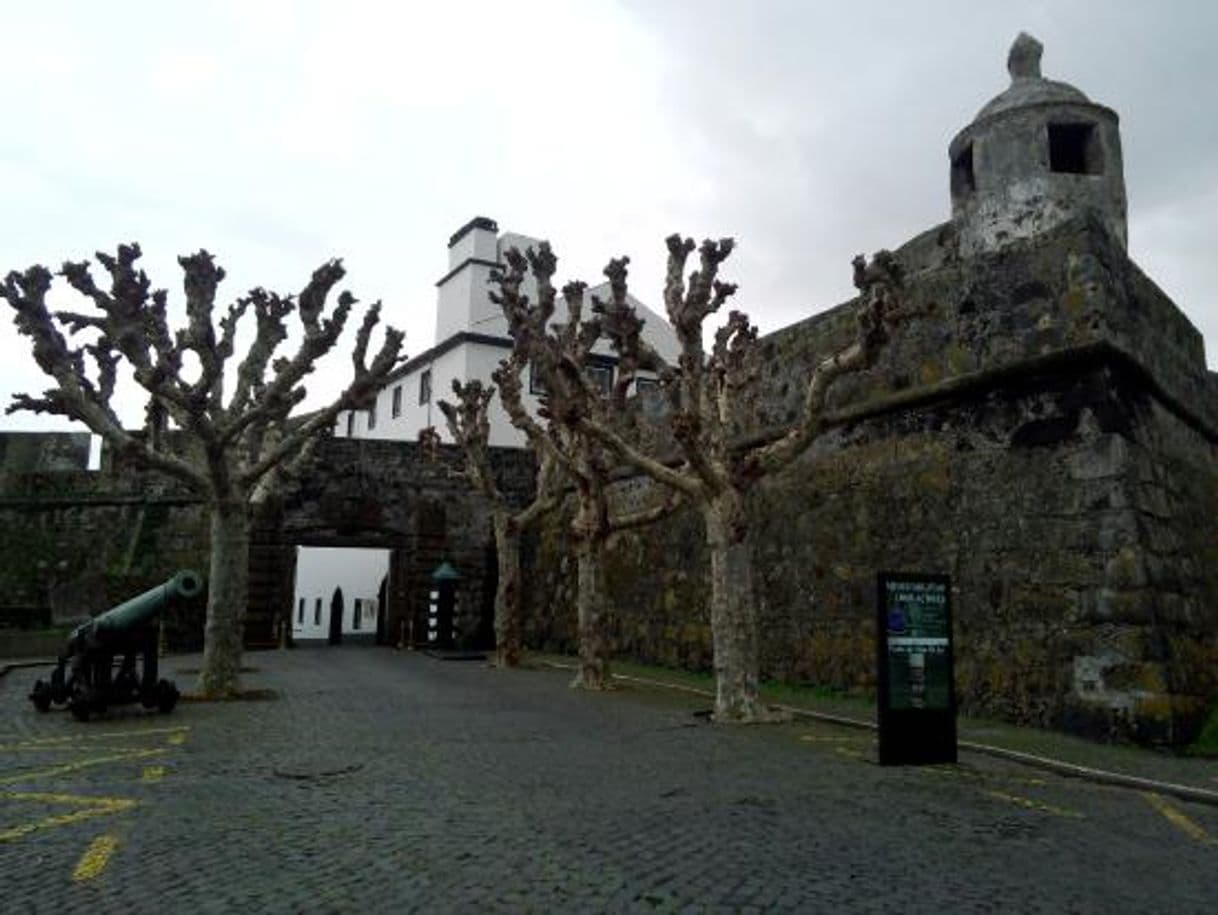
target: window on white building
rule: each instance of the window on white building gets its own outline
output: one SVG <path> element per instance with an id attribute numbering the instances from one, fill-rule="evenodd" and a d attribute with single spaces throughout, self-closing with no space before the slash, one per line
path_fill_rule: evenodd
<path id="1" fill-rule="evenodd" d="M 585 367 L 586 374 L 601 393 L 607 396 L 611 393 L 613 381 L 613 370 L 611 366 L 596 364 L 590 364 Z"/>
<path id="2" fill-rule="evenodd" d="M 611 365 L 589 363 L 585 365 L 585 373 L 593 383 L 603 394 L 607 395 L 611 393 L 613 381 L 613 369 Z M 529 368 L 529 393 L 540 396 L 546 394 L 546 389 L 540 373 L 531 362 Z"/>
<path id="3" fill-rule="evenodd" d="M 544 395 L 546 392 L 545 386 L 534 364 L 530 362 L 529 367 L 529 393 L 535 395 Z"/>
<path id="4" fill-rule="evenodd" d="M 636 394 L 641 395 L 647 395 L 659 390 L 659 384 L 658 380 L 651 378 L 640 378 L 635 379 Z"/>
<path id="5" fill-rule="evenodd" d="M 314 609 L 314 625 L 321 625 L 322 602 L 321 598 L 316 598 Z"/>
<path id="6" fill-rule="evenodd" d="M 425 404 L 430 403 L 432 392 L 432 376 L 431 369 L 426 369 L 419 375 L 419 404 Z"/>
<path id="7" fill-rule="evenodd" d="M 376 411 L 376 406 L 375 402 L 367 409 L 367 426 L 370 431 L 375 429 L 377 420 Z"/>
<path id="8" fill-rule="evenodd" d="M 400 384 L 392 389 L 391 418 L 397 418 L 401 415 L 402 399 L 402 389 Z"/>
<path id="9" fill-rule="evenodd" d="M 298 613 L 297 622 L 303 625 L 305 609 L 306 598 L 300 597 L 298 604 Z"/>
<path id="10" fill-rule="evenodd" d="M 354 433 L 354 427 L 355 415 L 354 411 L 348 411 L 346 418 L 346 433 L 347 437 L 353 437 Z"/>
<path id="11" fill-rule="evenodd" d="M 352 623 L 352 628 L 357 630 L 361 628 L 361 620 L 364 600 L 358 598 L 354 600 Z"/>

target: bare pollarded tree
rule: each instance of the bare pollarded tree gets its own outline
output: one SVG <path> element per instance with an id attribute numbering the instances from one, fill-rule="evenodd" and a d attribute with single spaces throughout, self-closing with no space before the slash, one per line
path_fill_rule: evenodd
<path id="1" fill-rule="evenodd" d="M 496 390 L 476 379 L 464 384 L 455 379 L 452 386 L 458 402 L 439 401 L 450 434 L 463 453 L 463 476 L 490 502 L 497 557 L 497 581 L 494 616 L 496 643 L 495 666 L 509 668 L 519 665 L 522 648 L 520 545 L 522 532 L 557 505 L 559 493 L 557 466 L 548 452 L 539 452 L 536 491 L 533 500 L 521 509 L 513 508 L 498 486 L 488 451 L 490 427 L 488 408 Z M 420 442 L 434 453 L 440 437 L 429 427 L 420 433 Z"/>
<path id="2" fill-rule="evenodd" d="M 854 260 L 855 286 L 860 290 L 855 340 L 819 363 L 808 381 L 801 417 L 784 435 L 762 446 L 742 446 L 740 434 L 755 413 L 760 359 L 757 332 L 743 313 L 732 311 L 726 324 L 716 331 L 710 353 L 703 349 L 703 325 L 737 290 L 718 278 L 719 267 L 733 249 L 733 240 L 706 241 L 699 247 L 700 267 L 686 279 L 686 261 L 697 245 L 676 235 L 667 239 L 668 261 L 664 299 L 669 317 L 682 348 L 677 365 L 670 365 L 639 335 L 643 324 L 626 298 L 626 258 L 611 261 L 605 271 L 614 293 L 608 301 L 596 303 L 600 329 L 611 339 L 627 371 L 646 368 L 657 372 L 671 408 L 671 427 L 682 461 L 674 466 L 645 451 L 619 431 L 612 399 L 591 397 L 569 404 L 564 421 L 697 506 L 704 520 L 711 561 L 711 618 L 716 685 L 715 720 L 727 722 L 759 722 L 775 717 L 760 701 L 758 622 L 752 572 L 752 544 L 746 507 L 748 493 L 760 480 L 791 465 L 825 428 L 828 390 L 838 378 L 870 366 L 906 312 L 899 299 L 901 271 L 889 252 L 879 252 L 870 264 L 860 256 Z M 580 372 L 580 364 L 564 356 L 557 373 L 572 379 Z"/>
<path id="3" fill-rule="evenodd" d="M 352 381 L 327 407 L 304 415 L 291 415 L 307 394 L 302 381 L 336 344 L 357 299 L 344 290 L 328 317 L 325 313 L 327 296 L 345 273 L 340 261 L 332 260 L 317 269 L 299 296 L 283 296 L 258 287 L 235 301 L 217 321 L 214 317 L 216 291 L 225 274 L 206 250 L 178 259 L 184 273 L 187 324 L 171 333 L 165 289 L 153 291 L 144 270 L 136 268 L 140 247 L 122 244 L 114 256 L 99 251 L 96 258 L 111 278 L 108 291 L 95 284 L 87 262 L 66 262 L 59 274 L 96 309 L 91 313 L 48 310 L 46 300 L 54 275 L 42 265 L 8 273 L 0 292 L 14 310 L 17 329 L 32 341 L 34 359 L 55 384 L 40 397 L 17 394 L 7 410 L 57 414 L 84 423 L 123 457 L 176 478 L 206 499 L 210 514 L 210 561 L 204 656 L 198 688 L 211 697 L 237 693 L 248 591 L 248 560 L 251 510 L 270 494 L 279 475 L 303 462 L 317 436 L 332 427 L 338 412 L 366 402 L 397 363 L 404 335 L 387 327 L 380 351 L 367 363 L 369 342 L 379 318 L 379 301 L 366 311 L 354 344 Z M 110 402 L 120 367 L 125 364 L 149 397 L 143 434 L 124 429 Z M 226 367 L 234 355 L 239 319 L 251 309 L 255 320 L 254 339 L 232 375 L 233 389 L 226 398 Z M 302 335 L 294 354 L 275 359 L 276 350 L 289 337 L 285 321 L 294 311 L 299 317 Z M 71 346 L 62 332 L 88 331 L 89 342 Z M 170 422 L 176 429 L 171 437 L 164 435 Z"/>
<path id="4" fill-rule="evenodd" d="M 566 285 L 562 293 L 567 312 L 565 323 L 551 326 L 557 297 L 552 281 L 558 262 L 547 242 L 523 254 L 515 248 L 505 254 L 506 269 L 492 274 L 492 281 L 499 289 L 490 296 L 503 309 L 513 341 L 513 355 L 494 373 L 502 402 L 514 425 L 525 433 L 533 449 L 563 469 L 575 492 L 576 510 L 571 526 L 577 558 L 577 617 L 580 663 L 573 687 L 602 690 L 610 686 L 609 647 L 605 631 L 608 606 L 604 577 L 604 555 L 610 537 L 615 533 L 655 522 L 676 507 L 682 494 L 677 492 L 649 507 L 626 513 L 612 513 L 608 496 L 612 468 L 618 463 L 602 442 L 581 426 L 581 418 L 593 410 L 592 403 L 608 398 L 621 407 L 637 367 L 623 362 L 611 393 L 607 396 L 586 371 L 593 348 L 603 334 L 599 318 L 583 319 L 586 287 L 577 281 Z M 544 386 L 539 422 L 524 408 L 520 369 L 528 363 Z M 530 269 L 538 287 L 537 301 L 534 305 L 520 290 Z M 593 312 L 602 306 L 593 296 Z M 624 286 L 613 294 L 625 296 Z"/>

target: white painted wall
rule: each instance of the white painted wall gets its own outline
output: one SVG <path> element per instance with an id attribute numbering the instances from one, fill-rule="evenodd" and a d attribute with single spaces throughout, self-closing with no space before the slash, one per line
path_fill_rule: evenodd
<path id="1" fill-rule="evenodd" d="M 506 233 L 499 237 L 484 229 L 472 229 L 449 250 L 449 271 L 465 264 L 455 273 L 446 277 L 437 290 L 436 343 L 440 343 L 462 330 L 494 336 L 507 337 L 507 325 L 500 308 L 490 300 L 490 276 L 493 268 L 486 262 L 504 263 L 504 254 L 512 247 L 518 247 L 522 252 L 541 243 L 538 239 L 516 233 Z M 536 286 L 531 277 L 527 277 L 521 290 L 536 302 Z M 465 263 L 470 258 L 477 258 L 477 263 Z"/>
<path id="2" fill-rule="evenodd" d="M 454 244 L 448 248 L 448 270 L 452 270 L 469 258 L 488 260 L 495 260 L 497 253 L 497 238 L 496 233 L 480 227 L 474 227 L 467 232 Z"/>
<path id="3" fill-rule="evenodd" d="M 466 379 L 480 379 L 485 384 L 492 384 L 491 377 L 501 361 L 509 355 L 510 350 L 471 345 L 464 348 Z M 524 435 L 512 425 L 497 395 L 492 400 L 488 409 L 488 417 L 490 424 L 489 444 L 493 446 L 524 447 Z M 539 400 L 528 392 L 528 370 L 526 369 L 522 379 L 524 405 L 531 415 L 536 415 Z M 443 397 L 452 403 L 454 396 L 448 388 Z M 444 441 L 452 441 L 445 427 L 442 431 Z"/>
<path id="4" fill-rule="evenodd" d="M 389 573 L 389 550 L 379 549 L 330 548 L 298 546 L 292 617 L 293 638 L 305 640 L 328 638 L 330 605 L 335 589 L 341 586 L 344 602 L 343 634 L 375 635 L 377 602 L 381 582 Z M 352 612 L 357 598 L 370 603 L 362 615 L 361 625 L 356 628 Z M 303 599 L 303 619 L 301 611 Z"/>
<path id="5" fill-rule="evenodd" d="M 334 436 L 415 441 L 423 428 L 434 425 L 444 441 L 451 441 L 442 412 L 437 405 L 439 399 L 453 400 L 452 380 L 480 380 L 487 385 L 499 363 L 509 352 L 503 347 L 467 341 L 416 367 L 381 390 L 377 396 L 375 428 L 370 428 L 368 410 L 339 415 L 334 430 Z M 440 286 L 437 293 L 437 345 L 465 330 L 506 340 L 507 330 L 500 308 L 489 300 L 490 266 L 470 262 Z M 503 254 L 513 246 L 522 250 L 539 245 L 538 239 L 516 233 L 500 235 L 475 227 L 449 249 L 449 269 L 462 264 L 470 257 L 503 261 Z M 667 360 L 675 363 L 680 351 L 673 328 L 658 314 L 632 295 L 628 298 L 644 321 L 643 337 Z M 490 445 L 524 447 L 524 435 L 514 428 L 496 397 L 490 407 Z M 419 404 L 420 376 L 431 369 L 431 402 Z M 524 397 L 526 408 L 535 416 L 539 399 L 528 391 L 529 381 L 526 369 Z M 585 300 L 589 316 L 592 295 L 608 298 L 608 282 L 589 289 Z M 401 387 L 401 415 L 392 417 L 393 389 Z M 593 348 L 596 354 L 613 357 L 612 346 L 603 339 Z M 521 289 L 535 302 L 536 285 L 530 276 Z M 557 304 L 555 320 L 564 320 L 562 301 Z"/>

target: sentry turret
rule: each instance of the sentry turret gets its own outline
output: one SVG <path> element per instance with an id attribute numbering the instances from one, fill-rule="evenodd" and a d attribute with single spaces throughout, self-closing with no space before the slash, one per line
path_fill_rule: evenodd
<path id="1" fill-rule="evenodd" d="M 1012 85 L 982 108 L 973 122 L 958 133 L 949 146 L 952 213 L 958 232 L 962 257 L 999 250 L 1015 242 L 1039 235 L 1064 221 L 1089 213 L 1097 218 L 1123 249 L 1127 243 L 1126 201 L 1118 120 L 1115 111 L 1090 101 L 1082 92 L 1067 83 L 1044 79 L 1039 66 L 1044 47 L 1035 38 L 1021 32 L 1009 51 L 1008 65 Z"/>

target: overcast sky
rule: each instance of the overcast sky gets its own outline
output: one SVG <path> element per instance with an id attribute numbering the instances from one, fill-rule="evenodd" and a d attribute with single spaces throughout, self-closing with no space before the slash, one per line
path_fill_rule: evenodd
<path id="1" fill-rule="evenodd" d="M 740 284 L 739 304 L 768 332 L 850 297 L 850 256 L 896 245 L 949 216 L 947 144 L 986 101 L 1007 87 L 1006 51 L 1021 28 L 1044 42 L 1043 74 L 1069 82 L 1121 115 L 1132 256 L 1205 334 L 1211 368 L 1218 365 L 1218 2 L 906 2 L 846 4 L 752 0 L 435 3 L 293 2 L 0 2 L 4 42 L 0 71 L 6 125 L 0 140 L 0 270 L 80 258 L 123 241 L 139 240 L 154 284 L 181 291 L 176 255 L 207 247 L 227 270 L 224 302 L 257 284 L 294 293 L 326 257 L 342 256 L 349 271 L 345 284 L 364 302 L 383 298 L 387 319 L 406 330 L 410 354 L 433 343 L 435 281 L 446 272 L 447 236 L 475 215 L 494 217 L 502 228 L 551 239 L 559 255 L 561 276 L 596 281 L 608 256 L 630 254 L 634 294 L 659 309 L 664 237 L 671 232 L 739 239 L 727 276 Z M 47 386 L 0 306 L 0 401 Z M 350 368 L 344 351 L 312 379 L 313 403 L 340 387 Z M 19 414 L 1 419 L 4 429 L 63 428 L 65 423 Z M 123 419 L 138 424 L 142 402 L 126 403 Z"/>

